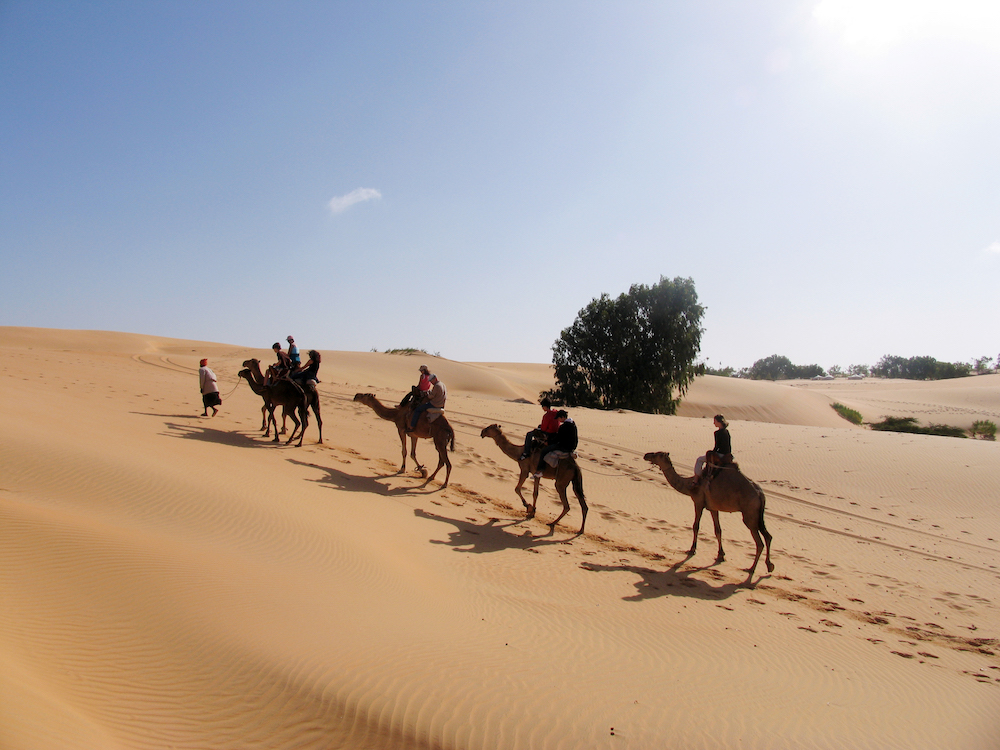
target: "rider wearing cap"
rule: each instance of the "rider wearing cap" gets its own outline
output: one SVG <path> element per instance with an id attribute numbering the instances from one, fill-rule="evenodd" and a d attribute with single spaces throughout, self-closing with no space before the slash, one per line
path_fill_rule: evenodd
<path id="1" fill-rule="evenodd" d="M 288 354 L 291 364 L 291 371 L 293 372 L 299 369 L 301 365 L 300 355 L 298 348 L 295 344 L 294 339 L 290 334 L 286 339 L 289 345 Z"/>

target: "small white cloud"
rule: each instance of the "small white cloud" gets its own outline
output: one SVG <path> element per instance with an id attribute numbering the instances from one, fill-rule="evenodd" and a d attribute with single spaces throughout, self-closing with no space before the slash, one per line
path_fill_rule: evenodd
<path id="1" fill-rule="evenodd" d="M 375 199 L 381 199 L 382 196 L 380 190 L 369 188 L 358 188 L 345 195 L 333 198 L 328 205 L 331 212 L 335 214 L 341 213 L 353 205 L 359 203 Z"/>
<path id="2" fill-rule="evenodd" d="M 1000 241 L 995 241 L 986 248 L 984 252 L 988 254 L 995 254 L 1000 255 Z"/>

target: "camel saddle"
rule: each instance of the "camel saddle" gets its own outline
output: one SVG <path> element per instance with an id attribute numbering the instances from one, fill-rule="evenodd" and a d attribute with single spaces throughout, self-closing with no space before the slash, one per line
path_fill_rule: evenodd
<path id="1" fill-rule="evenodd" d="M 438 407 L 431 407 L 424 411 L 428 422 L 432 423 L 439 417 L 444 413 L 444 408 Z"/>
<path id="2" fill-rule="evenodd" d="M 545 456 L 544 461 L 554 468 L 558 466 L 559 461 L 569 457 L 576 459 L 577 455 L 575 451 L 571 453 L 566 451 L 557 450 L 555 451 L 551 451 Z"/>
<path id="3" fill-rule="evenodd" d="M 739 466 L 734 460 L 733 454 L 719 454 L 713 451 L 706 452 L 706 463 L 701 480 L 707 484 L 720 473 L 723 469 L 732 469 L 739 470 Z"/>
<path id="4" fill-rule="evenodd" d="M 730 465 L 735 463 L 733 454 L 720 454 L 713 451 L 708 451 L 706 454 L 706 468 L 715 468 Z"/>

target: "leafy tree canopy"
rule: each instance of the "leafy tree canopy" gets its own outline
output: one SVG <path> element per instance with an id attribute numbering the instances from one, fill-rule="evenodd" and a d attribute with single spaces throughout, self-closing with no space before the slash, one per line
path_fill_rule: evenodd
<path id="1" fill-rule="evenodd" d="M 757 380 L 772 380 L 802 378 L 811 378 L 825 374 L 823 368 L 816 364 L 799 366 L 792 363 L 787 357 L 775 354 L 765 358 L 755 361 L 747 371 L 741 375 L 747 378 Z"/>
<path id="2" fill-rule="evenodd" d="M 604 293 L 581 310 L 572 326 L 563 330 L 553 347 L 556 388 L 544 394 L 555 403 L 605 409 L 624 408 L 644 412 L 672 414 L 694 376 L 692 364 L 700 348 L 704 309 L 699 303 L 692 278 L 661 279 L 654 286 L 636 285 L 614 300 Z"/>
<path id="3" fill-rule="evenodd" d="M 932 380 L 962 377 L 970 375 L 973 369 L 972 365 L 965 363 L 953 363 L 941 362 L 930 356 L 919 356 L 906 359 L 902 357 L 893 355 L 886 355 L 870 370 L 873 376 L 885 378 L 897 378 L 921 380 Z"/>

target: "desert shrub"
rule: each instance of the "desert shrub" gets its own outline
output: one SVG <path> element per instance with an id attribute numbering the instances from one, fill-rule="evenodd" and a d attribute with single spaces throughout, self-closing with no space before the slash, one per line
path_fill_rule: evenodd
<path id="1" fill-rule="evenodd" d="M 955 437 L 966 437 L 965 432 L 962 428 L 939 424 L 930 424 L 926 426 L 919 425 L 915 417 L 883 417 L 882 422 L 868 423 L 873 430 Z"/>
<path id="2" fill-rule="evenodd" d="M 400 355 L 407 356 L 420 354 L 421 355 L 431 355 L 426 350 L 421 348 L 406 347 L 404 348 L 385 349 L 383 353 L 395 355 Z"/>
<path id="3" fill-rule="evenodd" d="M 795 365 L 787 357 L 775 354 L 765 358 L 755 361 L 747 371 L 745 377 L 756 380 L 776 380 L 802 378 L 807 379 L 825 374 L 823 368 L 817 364 L 803 365 Z"/>
<path id="4" fill-rule="evenodd" d="M 734 377 L 737 371 L 731 366 L 725 366 L 717 368 L 704 364 L 698 365 L 698 374 L 705 375 L 705 374 L 723 377 Z"/>
<path id="5" fill-rule="evenodd" d="M 996 436 L 997 426 L 993 421 L 987 420 L 978 420 L 973 423 L 970 432 L 973 438 L 980 438 L 985 440 L 996 441 Z"/>
<path id="6" fill-rule="evenodd" d="M 885 355 L 871 370 L 871 375 L 884 378 L 895 378 L 921 380 L 935 380 L 965 377 L 972 373 L 972 365 L 960 362 L 953 363 L 941 362 L 930 356 L 919 356 L 906 359 L 902 357 L 890 355 Z"/>
<path id="7" fill-rule="evenodd" d="M 830 405 L 842 417 L 852 423 L 857 425 L 861 425 L 863 421 L 862 415 L 857 411 L 837 402 Z"/>

